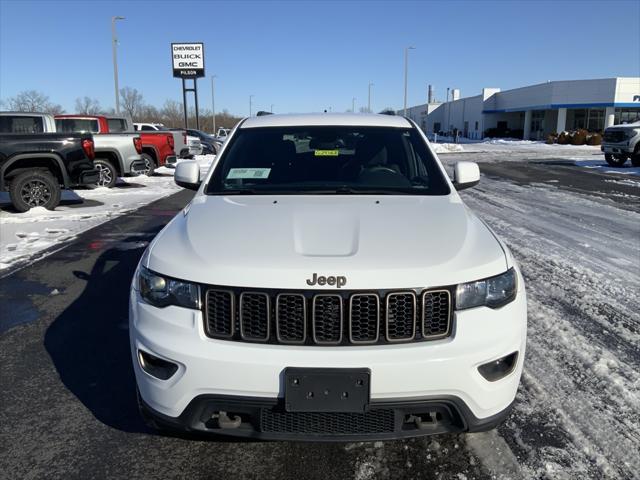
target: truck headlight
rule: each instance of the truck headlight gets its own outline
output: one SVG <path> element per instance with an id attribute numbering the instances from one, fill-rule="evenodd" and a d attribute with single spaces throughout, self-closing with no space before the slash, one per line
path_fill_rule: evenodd
<path id="1" fill-rule="evenodd" d="M 639 130 L 630 129 L 626 131 L 626 135 L 629 140 L 637 135 Z"/>
<path id="2" fill-rule="evenodd" d="M 138 274 L 138 285 L 141 296 L 145 301 L 154 306 L 161 308 L 172 305 L 195 309 L 199 309 L 199 289 L 198 285 L 182 281 L 164 277 L 155 273 L 144 267 L 140 266 Z"/>
<path id="3" fill-rule="evenodd" d="M 515 270 L 511 268 L 503 274 L 478 281 L 471 282 L 458 285 L 456 291 L 456 309 L 461 310 L 481 306 L 487 306 L 491 308 L 497 308 L 507 304 L 515 299 L 517 284 Z"/>

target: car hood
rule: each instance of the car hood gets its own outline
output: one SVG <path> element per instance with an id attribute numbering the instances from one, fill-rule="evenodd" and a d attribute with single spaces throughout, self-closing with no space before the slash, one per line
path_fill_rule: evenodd
<path id="1" fill-rule="evenodd" d="M 146 266 L 160 274 L 201 283 L 231 286 L 302 289 L 335 287 L 309 287 L 305 281 L 316 273 L 323 276 L 344 276 L 348 279 L 344 289 L 418 288 L 451 285 L 496 275 L 508 269 L 505 253 L 493 234 L 455 195 L 441 196 L 214 196 L 200 195 L 168 224 L 153 242 L 146 258 Z"/>

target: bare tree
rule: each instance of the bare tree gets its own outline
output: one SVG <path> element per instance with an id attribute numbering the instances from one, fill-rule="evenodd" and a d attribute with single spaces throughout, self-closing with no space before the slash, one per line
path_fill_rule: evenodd
<path id="1" fill-rule="evenodd" d="M 96 99 L 91 98 L 87 96 L 83 96 L 85 97 L 80 97 L 75 100 L 75 107 L 76 113 L 80 114 L 89 115 L 96 115 L 102 112 L 99 101 Z"/>
<path id="2" fill-rule="evenodd" d="M 177 128 L 183 126 L 183 108 L 182 103 L 178 102 L 174 100 L 166 100 L 160 112 L 160 119 L 162 123 L 169 127 Z"/>
<path id="3" fill-rule="evenodd" d="M 125 87 L 120 90 L 121 103 L 122 107 L 131 119 L 135 121 L 144 105 L 142 93 L 137 90 L 137 89 L 129 87 Z"/>
<path id="4" fill-rule="evenodd" d="M 17 95 L 6 100 L 6 104 L 10 110 L 26 112 L 39 112 L 55 114 L 64 113 L 64 110 L 61 105 L 51 103 L 48 96 L 35 90 L 27 90 L 17 94 Z"/>

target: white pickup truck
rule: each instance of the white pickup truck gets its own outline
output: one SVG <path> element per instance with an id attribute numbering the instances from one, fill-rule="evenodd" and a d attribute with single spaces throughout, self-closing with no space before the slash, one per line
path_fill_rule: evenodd
<path id="1" fill-rule="evenodd" d="M 609 165 L 616 167 L 622 167 L 629 158 L 634 167 L 640 167 L 640 121 L 629 124 L 616 125 L 606 128 L 603 137 L 601 149 L 605 156 L 605 159 Z"/>
<path id="2" fill-rule="evenodd" d="M 159 123 L 133 123 L 135 131 L 170 131 L 174 134 L 175 151 L 180 158 L 186 158 L 195 155 L 201 155 L 203 152 L 203 148 L 199 138 L 188 135 L 186 131 L 182 129 L 170 129 Z"/>
<path id="3" fill-rule="evenodd" d="M 137 175 L 144 171 L 146 167 L 145 161 L 141 155 L 142 151 L 142 146 L 139 135 L 135 133 L 107 133 L 105 134 L 93 134 L 93 138 L 95 154 L 94 164 L 100 175 L 97 184 L 109 188 L 114 186 L 118 176 Z M 74 129 L 67 129 L 63 121 L 57 120 L 52 115 L 43 113 L 23 113 L 31 117 L 41 119 L 42 133 L 74 133 Z"/>
<path id="4" fill-rule="evenodd" d="M 199 162 L 187 160 L 176 164 L 175 183 L 197 191 L 191 201 L 154 239 L 141 258 L 131 286 L 129 309 L 130 344 L 142 415 L 151 425 L 163 429 L 269 439 L 357 441 L 488 430 L 507 418 L 516 395 L 525 357 L 527 314 L 523 277 L 508 247 L 464 203 L 457 191 L 476 185 L 481 177 L 477 163 L 457 162 L 451 180 L 418 125 L 402 116 L 349 114 L 273 115 L 245 119 L 233 130 L 208 173 L 201 177 Z"/>

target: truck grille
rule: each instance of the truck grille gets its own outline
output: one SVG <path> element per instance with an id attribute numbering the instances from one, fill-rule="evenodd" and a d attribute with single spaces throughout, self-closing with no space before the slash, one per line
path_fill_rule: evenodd
<path id="1" fill-rule="evenodd" d="M 327 435 L 353 435 L 362 434 L 393 433 L 395 429 L 395 415 L 393 409 L 374 409 L 364 413 L 326 412 L 282 412 L 269 409 L 261 409 L 260 420 L 260 428 L 261 432 L 278 433 L 291 433 Z"/>
<path id="2" fill-rule="evenodd" d="M 606 129 L 603 135 L 603 141 L 609 143 L 618 143 L 622 142 L 626 140 L 626 135 L 624 130 L 614 130 Z"/>
<path id="3" fill-rule="evenodd" d="M 453 313 L 452 296 L 450 288 L 400 291 L 353 292 L 276 291 L 264 289 L 244 289 L 225 287 L 210 287 L 204 289 L 203 311 L 205 332 L 209 337 L 236 341 L 302 345 L 367 345 L 443 339 L 451 334 Z"/>

